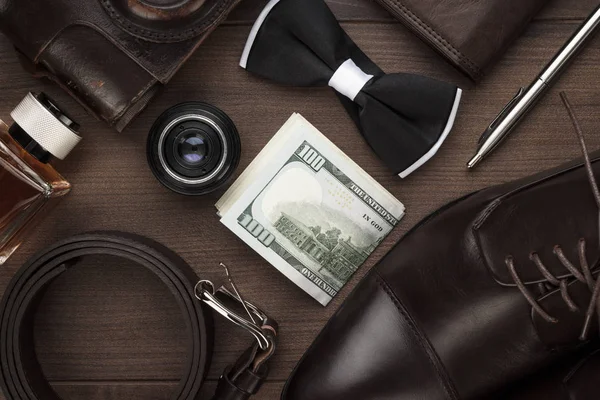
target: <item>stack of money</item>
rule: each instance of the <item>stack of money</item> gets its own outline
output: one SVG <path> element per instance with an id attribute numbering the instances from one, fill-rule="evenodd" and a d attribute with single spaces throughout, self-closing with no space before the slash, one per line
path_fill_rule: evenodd
<path id="1" fill-rule="evenodd" d="M 305 119 L 300 114 L 294 114 L 284 125 L 218 202 L 216 206 L 222 223 L 282 273 L 323 305 L 327 305 L 354 273 L 399 222 L 405 211 L 404 205 L 380 185 Z"/>

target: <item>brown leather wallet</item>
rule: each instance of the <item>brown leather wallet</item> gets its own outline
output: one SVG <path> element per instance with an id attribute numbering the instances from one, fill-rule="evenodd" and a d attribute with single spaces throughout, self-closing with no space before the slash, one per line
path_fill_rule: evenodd
<path id="1" fill-rule="evenodd" d="M 225 19 L 228 13 L 240 0 L 94 0 L 81 1 L 61 0 L 48 1 L 41 0 L 0 0 L 0 29 L 14 44 L 25 67 L 37 76 L 50 78 L 64 88 L 90 112 L 121 132 L 170 79 L 212 30 Z"/>
<path id="2" fill-rule="evenodd" d="M 549 0 L 487 0 L 483 1 L 463 0 L 377 0 L 399 20 L 443 56 L 452 64 L 474 81 L 478 82 L 503 54 L 511 43 L 522 33 L 529 22 Z"/>

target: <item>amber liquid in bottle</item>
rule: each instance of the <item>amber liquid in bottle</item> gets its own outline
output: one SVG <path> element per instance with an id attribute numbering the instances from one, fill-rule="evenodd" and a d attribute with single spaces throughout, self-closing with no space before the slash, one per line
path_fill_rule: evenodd
<path id="1" fill-rule="evenodd" d="M 70 191 L 71 185 L 49 164 L 43 163 L 31 155 L 9 135 L 9 128 L 4 122 L 0 121 L 0 264 L 1 266 L 20 245 L 29 231 L 35 230 L 39 222 L 60 199 Z"/>

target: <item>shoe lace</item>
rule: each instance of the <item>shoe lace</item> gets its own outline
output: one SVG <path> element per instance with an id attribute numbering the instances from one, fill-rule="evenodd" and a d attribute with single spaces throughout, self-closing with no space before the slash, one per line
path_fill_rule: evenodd
<path id="1" fill-rule="evenodd" d="M 579 340 L 586 341 L 589 336 L 590 327 L 595 314 L 600 318 L 600 278 L 595 278 L 586 257 L 586 240 L 582 237 L 578 243 L 578 250 L 580 269 L 575 266 L 566 256 L 560 246 L 554 246 L 554 253 L 561 263 L 572 275 L 577 280 L 586 285 L 592 294 L 585 316 L 585 322 Z M 576 131 L 584 157 L 585 168 L 599 212 L 599 228 L 600 226 L 600 191 L 597 184 L 582 130 L 565 92 L 561 92 L 560 96 L 565 106 Z M 553 317 L 541 306 L 536 298 L 518 274 L 513 257 L 509 255 L 505 261 L 508 269 L 517 287 L 522 293 L 534 310 L 546 321 L 552 323 L 556 323 L 560 321 Z M 576 312 L 580 309 L 569 294 L 568 283 L 568 278 L 560 279 L 550 272 L 536 252 L 531 252 L 530 259 L 550 284 L 560 288 L 561 296 L 572 312 Z"/>

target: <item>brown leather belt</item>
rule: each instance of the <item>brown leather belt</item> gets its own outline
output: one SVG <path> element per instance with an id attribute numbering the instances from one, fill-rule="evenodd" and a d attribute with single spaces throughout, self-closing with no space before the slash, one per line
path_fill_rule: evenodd
<path id="1" fill-rule="evenodd" d="M 207 304 L 240 326 L 239 316 L 232 312 L 217 299 L 218 292 L 209 281 L 200 281 L 193 270 L 183 259 L 167 248 L 152 240 L 135 235 L 117 232 L 99 232 L 75 236 L 57 243 L 34 256 L 16 273 L 5 292 L 0 309 L 0 384 L 7 400 L 60 400 L 59 396 L 54 392 L 42 372 L 34 351 L 33 330 L 34 315 L 45 290 L 58 276 L 76 266 L 81 257 L 92 255 L 109 255 L 127 259 L 146 268 L 157 276 L 168 288 L 179 304 L 191 334 L 191 344 L 183 378 L 173 398 L 180 400 L 196 400 L 205 378 L 212 355 L 214 329 L 212 315 L 207 308 Z M 258 342 L 245 352 L 235 365 L 228 367 L 220 380 L 214 400 L 246 400 L 258 391 L 268 372 L 266 362 L 274 352 L 277 325 L 265 315 L 257 327 L 259 336 L 264 337 L 270 342 L 267 346 Z M 243 302 L 259 315 L 263 315 L 256 307 Z M 204 298 L 204 292 L 209 298 Z"/>

